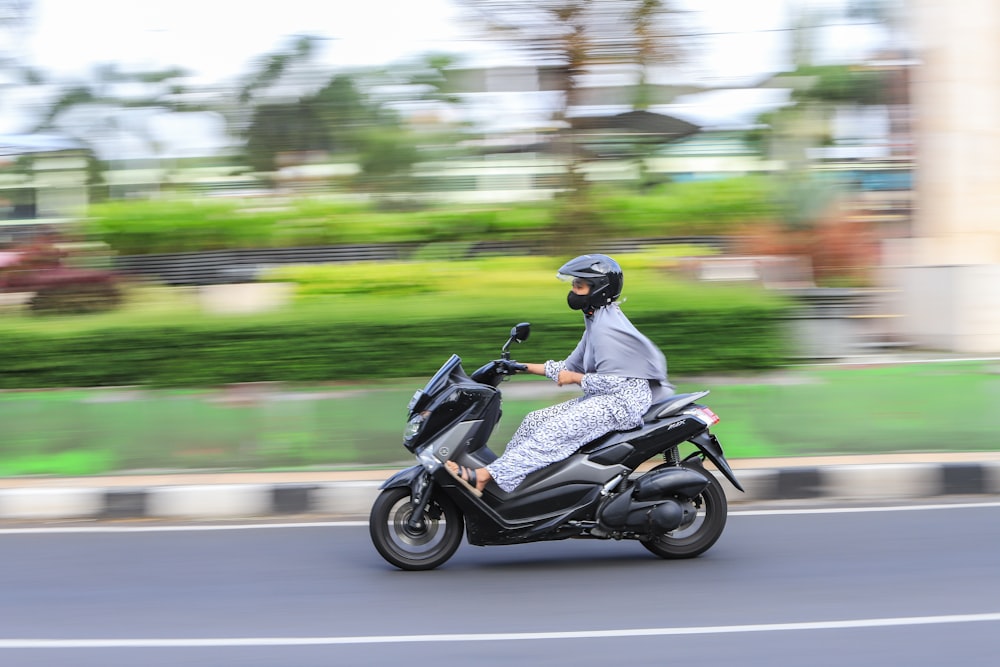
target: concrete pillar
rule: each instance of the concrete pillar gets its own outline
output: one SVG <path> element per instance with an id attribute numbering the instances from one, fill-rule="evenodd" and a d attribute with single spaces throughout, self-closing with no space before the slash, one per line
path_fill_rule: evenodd
<path id="1" fill-rule="evenodd" d="M 901 291 L 899 333 L 921 347 L 967 353 L 1000 353 L 1000 38 L 1000 3 L 996 0 L 916 0 L 911 6 L 920 64 L 914 70 L 911 91 L 915 114 L 916 162 L 916 214 L 913 237 L 887 246 L 886 262 L 893 285 Z"/>

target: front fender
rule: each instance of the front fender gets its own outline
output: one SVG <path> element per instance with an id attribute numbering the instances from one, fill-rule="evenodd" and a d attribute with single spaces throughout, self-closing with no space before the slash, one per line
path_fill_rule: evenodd
<path id="1" fill-rule="evenodd" d="M 419 464 L 400 471 L 393 475 L 380 485 L 379 490 L 394 488 L 402 488 L 409 487 L 415 496 L 421 485 L 424 476 L 428 474 L 424 468 Z"/>

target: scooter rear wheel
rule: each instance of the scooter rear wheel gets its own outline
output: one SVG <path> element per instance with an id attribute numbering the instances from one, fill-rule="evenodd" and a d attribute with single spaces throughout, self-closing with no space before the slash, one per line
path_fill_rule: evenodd
<path id="1" fill-rule="evenodd" d="M 702 474 L 709 479 L 709 484 L 695 501 L 700 504 L 697 517 L 689 526 L 641 542 L 644 547 L 654 554 L 665 559 L 682 559 L 695 557 L 705 552 L 716 542 L 723 532 L 727 519 L 728 506 L 725 493 L 719 481 L 710 473 L 705 470 L 700 461 L 692 460 L 681 464 Z"/>
<path id="2" fill-rule="evenodd" d="M 370 536 L 377 551 L 388 562 L 404 570 L 426 570 L 435 568 L 445 562 L 455 553 L 461 542 L 464 529 L 464 520 L 461 513 L 451 500 L 438 491 L 430 500 L 420 528 L 413 528 L 407 524 L 414 510 L 409 488 L 389 488 L 380 493 L 372 507 L 369 524 Z"/>

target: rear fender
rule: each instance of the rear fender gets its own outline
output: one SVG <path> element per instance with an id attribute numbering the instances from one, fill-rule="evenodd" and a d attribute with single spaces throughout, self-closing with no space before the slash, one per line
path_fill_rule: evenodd
<path id="1" fill-rule="evenodd" d="M 733 471 L 724 456 L 722 447 L 717 438 L 707 430 L 688 440 L 693 443 L 733 485 L 737 489 L 744 493 L 742 485 L 737 480 Z"/>

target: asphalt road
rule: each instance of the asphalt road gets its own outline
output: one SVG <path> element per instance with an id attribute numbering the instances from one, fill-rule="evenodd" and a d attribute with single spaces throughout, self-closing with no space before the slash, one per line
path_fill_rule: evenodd
<path id="1" fill-rule="evenodd" d="M 1000 502 L 984 503 L 980 499 L 945 506 L 842 511 L 819 507 L 800 514 L 784 508 L 734 510 L 721 542 L 698 560 L 660 562 L 635 543 L 577 541 L 492 548 L 462 546 L 450 562 L 434 572 L 401 572 L 385 564 L 370 545 L 365 525 L 261 525 L 220 530 L 156 524 L 94 525 L 56 532 L 0 528 L 0 665 L 147 666 L 187 664 L 286 667 L 410 664 L 532 665 L 766 665 L 770 667 L 894 665 L 938 667 L 996 665 L 1000 616 Z"/>

